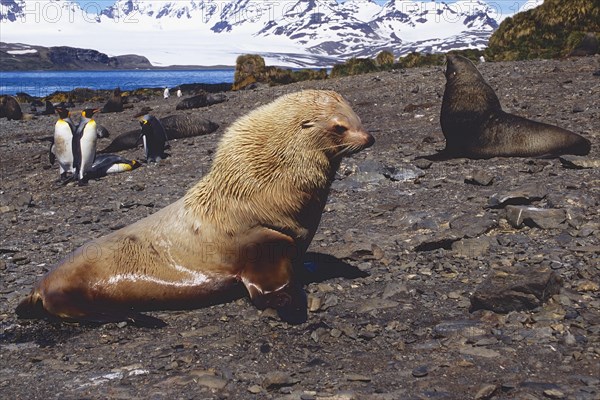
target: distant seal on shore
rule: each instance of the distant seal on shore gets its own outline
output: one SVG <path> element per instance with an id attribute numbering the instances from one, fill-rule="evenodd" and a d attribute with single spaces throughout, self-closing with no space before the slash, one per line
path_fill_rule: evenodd
<path id="1" fill-rule="evenodd" d="M 172 115 L 159 119 L 166 133 L 168 140 L 192 137 L 209 134 L 217 130 L 220 125 L 196 115 L 188 115 L 182 114 L 180 115 Z M 142 143 L 141 134 L 141 130 L 135 129 L 124 133 L 118 136 L 105 148 L 99 151 L 99 153 L 111 153 L 134 148 Z"/>
<path id="2" fill-rule="evenodd" d="M 534 121 L 515 115 L 504 112 L 494 91 L 486 82 L 472 62 L 466 58 L 458 55 L 447 55 L 446 84 L 442 104 L 440 121 L 443 133 L 446 139 L 446 147 L 440 155 L 454 157 L 467 157 L 471 158 L 555 156 L 563 154 L 585 155 L 589 153 L 591 146 L 590 141 L 575 133 L 552 125 Z"/>
<path id="3" fill-rule="evenodd" d="M 111 97 L 107 102 L 102 109 L 101 113 L 111 113 L 122 112 L 124 108 L 123 104 L 121 88 L 115 88 Z"/>
<path id="4" fill-rule="evenodd" d="M 223 102 L 227 100 L 226 94 L 220 93 L 214 94 L 208 93 L 202 93 L 195 96 L 181 100 L 176 106 L 176 110 L 184 110 L 205 107 Z"/>
<path id="5" fill-rule="evenodd" d="M 0 118 L 6 118 L 9 120 L 19 120 L 23 119 L 23 114 L 20 106 L 18 102 L 15 98 L 11 96 L 6 95 L 4 96 L 0 96 Z"/>
<path id="6" fill-rule="evenodd" d="M 275 307 L 284 319 L 293 323 L 306 320 L 306 298 L 294 275 L 294 268 L 302 265 L 303 257 L 318 227 L 331 185 L 342 158 L 372 145 L 375 139 L 363 129 L 359 118 L 340 95 L 331 91 L 308 90 L 283 96 L 255 110 L 233 123 L 222 137 L 210 172 L 180 199 L 154 214 L 126 227 L 88 243 L 69 255 L 37 284 L 30 295 L 15 310 L 20 317 L 38 318 L 50 315 L 66 319 L 105 322 L 136 318 L 137 312 L 152 309 L 192 308 L 220 301 L 244 285 L 256 307 Z"/>
<path id="7" fill-rule="evenodd" d="M 219 128 L 219 125 L 195 114 L 181 114 L 177 115 L 172 115 L 160 119 L 169 140 L 174 139 L 179 139 L 204 135 L 209 134 L 215 131 Z"/>

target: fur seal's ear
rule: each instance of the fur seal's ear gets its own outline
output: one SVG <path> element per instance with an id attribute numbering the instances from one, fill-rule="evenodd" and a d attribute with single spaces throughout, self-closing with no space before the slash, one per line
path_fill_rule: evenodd
<path id="1" fill-rule="evenodd" d="M 315 123 L 311 121 L 303 121 L 301 125 L 302 129 L 307 129 L 311 128 L 315 126 Z"/>

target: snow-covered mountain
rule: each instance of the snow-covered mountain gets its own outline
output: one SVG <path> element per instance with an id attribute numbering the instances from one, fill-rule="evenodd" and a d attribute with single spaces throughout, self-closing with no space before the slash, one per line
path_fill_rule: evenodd
<path id="1" fill-rule="evenodd" d="M 263 55 L 269 64 L 296 66 L 328 66 L 352 57 L 373 57 L 382 50 L 389 50 L 398 56 L 414 51 L 435 52 L 458 48 L 482 48 L 503 17 L 496 9 L 482 0 L 465 0 L 447 4 L 439 1 L 406 1 L 390 0 L 383 7 L 371 0 L 348 0 L 342 3 L 334 0 L 286 0 L 282 1 L 232 0 L 119 0 L 107 9 L 100 9 L 98 1 L 76 3 L 68 0 L 0 0 L 0 28 L 2 41 L 48 46 L 62 45 L 95 49 L 110 55 L 137 54 L 145 56 L 155 65 L 233 65 L 238 54 L 251 53 Z"/>

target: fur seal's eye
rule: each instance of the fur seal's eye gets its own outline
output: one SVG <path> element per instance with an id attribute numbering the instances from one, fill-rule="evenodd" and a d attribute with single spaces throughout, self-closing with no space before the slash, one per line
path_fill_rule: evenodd
<path id="1" fill-rule="evenodd" d="M 335 125 L 333 128 L 334 132 L 341 135 L 342 134 L 344 134 L 348 129 L 347 127 L 340 125 Z"/>

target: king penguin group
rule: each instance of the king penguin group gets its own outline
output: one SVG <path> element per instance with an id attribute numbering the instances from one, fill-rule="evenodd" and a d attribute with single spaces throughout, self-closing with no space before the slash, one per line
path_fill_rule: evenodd
<path id="1" fill-rule="evenodd" d="M 70 113 L 65 107 L 56 107 L 58 118 L 54 128 L 54 134 L 49 153 L 50 164 L 54 164 L 58 160 L 60 176 L 58 182 L 65 184 L 75 180 L 80 185 L 86 185 L 89 179 L 96 179 L 114 173 L 130 171 L 141 165 L 137 160 L 129 160 L 116 154 L 96 154 L 97 138 L 106 136 L 106 130 L 95 122 L 94 115 L 100 111 L 99 109 L 87 108 L 82 111 L 80 123 L 76 126 L 70 117 Z M 147 163 L 157 162 L 166 157 L 164 149 L 167 144 L 167 136 L 159 119 L 151 115 L 145 115 L 140 119 L 141 131 L 140 137 L 143 141 Z"/>

